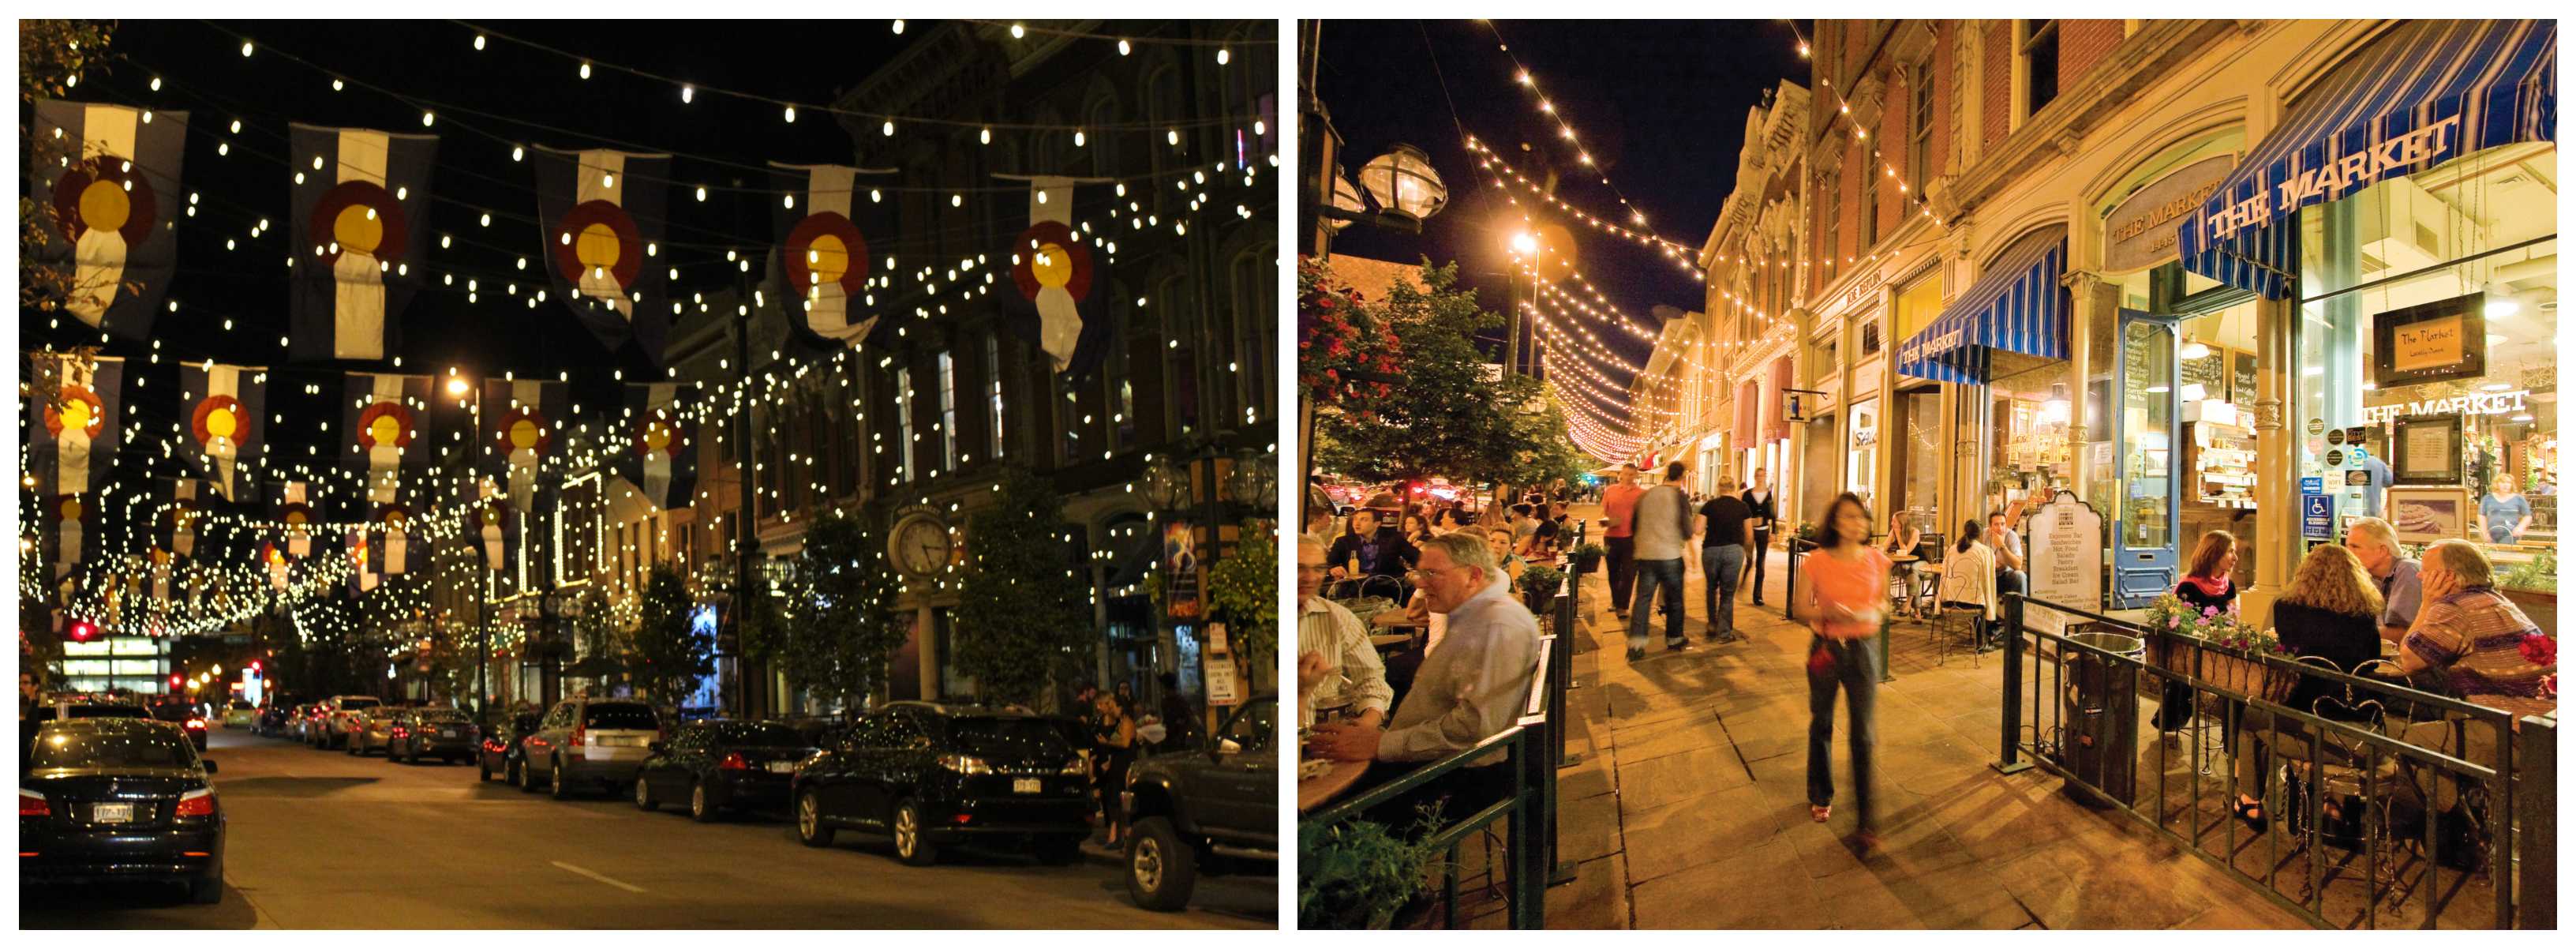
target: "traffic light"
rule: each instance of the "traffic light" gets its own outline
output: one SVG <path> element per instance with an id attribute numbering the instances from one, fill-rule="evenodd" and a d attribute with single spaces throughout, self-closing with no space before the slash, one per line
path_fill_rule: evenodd
<path id="1" fill-rule="evenodd" d="M 174 672 L 169 678 L 169 684 L 172 689 L 175 690 L 183 686 L 185 679 L 183 675 Z"/>
<path id="2" fill-rule="evenodd" d="M 255 659 L 250 661 L 249 666 L 249 671 L 256 674 L 264 671 L 262 661 Z"/>
<path id="3" fill-rule="evenodd" d="M 71 640 L 77 642 L 88 642 L 95 638 L 98 632 L 96 624 L 90 620 L 73 620 L 69 625 L 68 633 Z"/>

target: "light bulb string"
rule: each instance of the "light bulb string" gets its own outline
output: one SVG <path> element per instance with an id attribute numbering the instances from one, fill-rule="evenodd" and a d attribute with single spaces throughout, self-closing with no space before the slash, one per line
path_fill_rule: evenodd
<path id="1" fill-rule="evenodd" d="M 1236 45 L 1255 46 L 1278 46 L 1277 39 L 1246 38 L 1233 40 L 1190 37 L 1159 37 L 1106 33 L 1032 25 L 1019 21 L 961 18 L 956 21 L 986 26 L 1017 28 L 1029 33 L 1059 37 L 1136 43 L 1142 45 L 1160 45 L 1223 48 Z"/>

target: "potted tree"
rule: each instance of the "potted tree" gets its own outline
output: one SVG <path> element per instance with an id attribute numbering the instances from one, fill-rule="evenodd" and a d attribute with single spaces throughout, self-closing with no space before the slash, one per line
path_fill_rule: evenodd
<path id="1" fill-rule="evenodd" d="M 1535 613 L 1544 613 L 1563 583 L 1564 576 L 1560 571 L 1545 565 L 1533 564 L 1525 569 L 1518 582 L 1526 605 Z"/>

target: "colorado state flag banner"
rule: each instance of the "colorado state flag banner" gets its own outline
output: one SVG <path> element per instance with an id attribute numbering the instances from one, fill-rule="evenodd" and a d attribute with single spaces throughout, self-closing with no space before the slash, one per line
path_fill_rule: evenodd
<path id="1" fill-rule="evenodd" d="M 478 479 L 476 483 L 477 496 L 466 524 L 481 545 L 487 570 L 498 571 L 511 561 L 518 547 L 519 534 L 516 513 L 499 493 L 498 487 L 489 479 Z"/>
<path id="2" fill-rule="evenodd" d="M 272 484 L 270 512 L 272 519 L 283 527 L 283 549 L 293 557 L 302 558 L 311 556 L 311 538 L 319 506 L 315 501 L 316 490 L 310 483 L 298 481 L 283 481 Z"/>
<path id="3" fill-rule="evenodd" d="M 66 568 L 82 561 L 85 553 L 96 546 L 99 498 L 92 488 L 115 461 L 121 441 L 120 396 L 123 360 L 115 357 L 86 358 L 68 353 L 29 353 L 28 378 L 53 387 L 53 397 L 43 406 L 30 406 L 28 459 L 36 496 L 43 499 L 40 524 L 51 564 Z"/>
<path id="4" fill-rule="evenodd" d="M 175 221 L 183 212 L 185 198 L 180 182 L 187 113 L 45 99 L 36 101 L 32 133 L 40 143 L 30 197 L 48 207 L 41 245 L 26 249 L 40 263 L 69 267 L 70 283 L 64 309 L 90 326 L 137 340 L 147 339 L 175 267 Z"/>
<path id="5" fill-rule="evenodd" d="M 567 307 L 611 351 L 633 340 L 653 366 L 662 366 L 670 312 L 659 297 L 664 269 L 655 264 L 664 235 L 670 155 L 629 153 L 602 149 L 568 151 L 539 147 L 534 149 L 539 219 L 544 240 L 541 254 Z"/>
<path id="6" fill-rule="evenodd" d="M 208 362 L 180 366 L 181 408 L 189 466 L 203 473 L 213 491 L 227 501 L 242 502 L 248 480 L 245 470 L 256 467 L 263 443 L 266 370 L 262 367 L 247 367 Z"/>
<path id="7" fill-rule="evenodd" d="M 402 474 L 425 474 L 436 448 L 424 437 L 432 380 L 426 375 L 348 373 L 345 391 L 346 457 L 351 469 L 367 471 L 366 494 L 351 506 L 358 514 L 353 520 L 368 520 L 385 505 L 399 503 Z"/>
<path id="8" fill-rule="evenodd" d="M 1109 279 L 1100 256 L 1093 255 L 1089 237 L 1070 227 L 1074 179 L 1057 177 L 1031 177 L 1028 210 L 1031 224 L 1009 248 L 1010 273 L 1015 292 L 999 293 L 1005 314 L 1048 353 L 1058 374 L 1086 375 L 1098 366 L 1109 345 L 1110 322 L 1105 299 Z"/>
<path id="9" fill-rule="evenodd" d="M 866 233 L 884 234 L 890 216 L 881 193 L 858 185 L 858 176 L 883 171 L 833 165 L 795 166 L 772 162 L 771 186 L 789 198 L 772 207 L 777 245 L 776 266 L 787 295 L 786 312 L 802 317 L 794 322 L 824 345 L 854 347 L 862 343 L 877 320 L 869 290 L 870 260 Z"/>
<path id="10" fill-rule="evenodd" d="M 556 439 L 569 415 L 566 383 L 486 379 L 483 384 L 481 410 L 485 435 L 483 470 L 495 479 L 514 510 L 542 515 L 540 491 L 536 490 Z"/>
<path id="11" fill-rule="evenodd" d="M 695 451 L 689 435 L 689 426 L 681 420 L 678 402 L 680 383 L 654 383 L 626 385 L 626 410 L 622 423 L 630 433 L 631 444 L 619 446 L 617 472 L 644 491 L 647 500 L 656 510 L 688 506 L 695 479 Z"/>
<path id="12" fill-rule="evenodd" d="M 290 298 L 291 354 L 298 361 L 383 359 L 399 341 L 399 315 L 429 274 L 423 262 L 428 240 L 430 181 L 438 141 L 435 136 L 296 124 L 290 126 L 289 164 L 303 177 L 293 187 L 289 229 L 294 256 Z"/>

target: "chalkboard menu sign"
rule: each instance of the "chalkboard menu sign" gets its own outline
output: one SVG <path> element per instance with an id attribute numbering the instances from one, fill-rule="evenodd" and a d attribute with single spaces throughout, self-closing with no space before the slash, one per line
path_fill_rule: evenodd
<path id="1" fill-rule="evenodd" d="M 2240 404 L 2249 404 L 2255 399 L 2256 385 L 2256 354 L 2246 350 L 2229 350 L 2229 357 L 2232 364 L 2229 399 Z"/>
<path id="2" fill-rule="evenodd" d="M 2200 384 L 2203 388 L 2205 398 L 2227 399 L 2227 349 L 2212 346 L 2208 356 L 2200 359 L 2178 360 L 2179 378 L 2182 385 Z"/>

